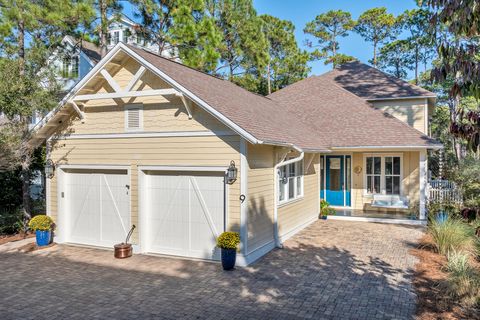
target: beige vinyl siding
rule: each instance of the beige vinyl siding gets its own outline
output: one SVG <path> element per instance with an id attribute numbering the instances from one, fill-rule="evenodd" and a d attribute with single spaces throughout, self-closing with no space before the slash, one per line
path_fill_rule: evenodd
<path id="1" fill-rule="evenodd" d="M 427 99 L 423 98 L 419 99 L 391 100 L 376 101 L 372 101 L 373 106 L 392 115 L 402 121 L 408 124 L 418 130 L 426 134 L 428 133 L 425 129 L 425 121 L 429 121 L 426 119 L 428 112 L 428 106 Z"/>
<path id="2" fill-rule="evenodd" d="M 305 168 L 304 183 L 304 194 L 303 198 L 298 199 L 280 206 L 278 209 L 279 236 L 282 237 L 288 236 L 292 232 L 309 222 L 318 217 L 319 203 L 320 199 L 319 180 L 319 156 L 316 154 L 306 154 L 304 164 Z M 308 159 L 313 156 L 315 157 L 307 169 Z"/>
<path id="3" fill-rule="evenodd" d="M 240 202 L 239 204 L 241 171 L 240 162 L 240 138 L 219 121 L 198 107 L 193 107 L 193 119 L 189 119 L 186 109 L 179 97 L 171 96 L 166 97 L 156 96 L 147 98 L 117 99 L 91 100 L 85 105 L 80 105 L 86 116 L 83 124 L 73 112 L 73 120 L 63 123 L 52 139 L 51 157 L 58 167 L 63 164 L 74 165 L 121 165 L 130 167 L 131 213 L 132 223 L 138 225 L 138 166 L 211 166 L 228 167 L 231 160 L 235 161 L 239 170 L 238 179 L 234 184 L 228 185 L 227 228 L 238 231 L 240 224 Z M 75 138 L 75 134 L 112 134 L 125 133 L 125 120 L 124 105 L 128 103 L 143 103 L 143 132 L 221 132 L 228 135 L 194 136 L 143 137 L 117 138 L 112 137 L 81 139 Z M 120 66 L 110 65 L 106 68 L 121 87 L 125 87 L 139 68 L 139 64 L 129 58 Z M 147 71 L 134 88 L 141 90 L 168 88 L 166 83 Z M 113 92 L 100 73 L 85 86 L 80 94 L 91 94 L 96 90 L 100 92 Z M 56 219 L 58 212 L 58 198 L 57 174 L 51 181 L 50 210 L 52 217 Z M 136 228 L 133 239 L 138 242 L 138 230 Z"/>
<path id="4" fill-rule="evenodd" d="M 247 249 L 249 253 L 269 243 L 274 240 L 273 227 L 274 191 L 274 147 L 268 146 L 248 144 L 247 159 L 248 167 L 248 187 L 247 191 L 248 197 L 247 227 L 248 233 Z"/>
<path id="5" fill-rule="evenodd" d="M 402 192 L 403 196 L 407 196 L 411 204 L 419 201 L 419 196 L 420 192 L 419 188 L 420 184 L 419 165 L 419 157 L 420 153 L 416 151 L 408 151 L 404 152 L 388 152 L 388 154 L 398 154 L 403 156 L 403 169 Z M 352 168 L 354 169 L 358 167 L 362 168 L 361 173 L 358 174 L 354 172 L 352 174 L 352 207 L 355 209 L 366 209 L 370 210 L 373 209 L 367 205 L 372 202 L 372 197 L 364 195 L 364 153 L 359 152 L 357 153 L 353 153 L 352 158 Z M 369 155 L 373 153 L 381 155 L 381 152 L 367 152 Z"/>

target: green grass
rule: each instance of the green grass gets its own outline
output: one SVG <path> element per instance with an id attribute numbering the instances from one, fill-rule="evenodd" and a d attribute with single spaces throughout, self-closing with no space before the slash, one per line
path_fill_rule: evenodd
<path id="1" fill-rule="evenodd" d="M 454 251 L 458 252 L 462 251 L 475 254 L 476 248 L 476 241 L 473 227 L 463 222 L 460 219 L 450 218 L 443 222 L 437 222 L 436 220 L 432 220 L 429 226 L 429 232 L 433 239 L 435 247 L 438 253 L 446 255 Z"/>

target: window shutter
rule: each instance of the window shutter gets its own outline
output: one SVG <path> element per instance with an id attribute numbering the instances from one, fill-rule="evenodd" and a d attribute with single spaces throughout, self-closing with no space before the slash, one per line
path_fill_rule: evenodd
<path id="1" fill-rule="evenodd" d="M 142 108 L 138 106 L 134 106 L 136 107 L 130 107 L 126 108 L 126 130 L 129 131 L 137 131 L 142 129 Z"/>

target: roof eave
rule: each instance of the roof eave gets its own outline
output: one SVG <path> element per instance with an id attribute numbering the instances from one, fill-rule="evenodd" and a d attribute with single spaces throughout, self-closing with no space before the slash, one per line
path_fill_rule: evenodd
<path id="1" fill-rule="evenodd" d="M 370 146 L 366 145 L 364 146 L 344 146 L 330 147 L 334 151 L 339 151 L 360 150 L 399 150 L 397 151 L 404 150 L 423 150 L 427 149 L 436 150 L 442 149 L 445 147 L 441 144 L 433 144 L 431 145 L 402 145 L 404 146 L 394 145 Z"/>

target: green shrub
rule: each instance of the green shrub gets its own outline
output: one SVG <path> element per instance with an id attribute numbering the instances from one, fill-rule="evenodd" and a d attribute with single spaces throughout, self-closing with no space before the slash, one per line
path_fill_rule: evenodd
<path id="1" fill-rule="evenodd" d="M 474 231 L 471 225 L 465 223 L 458 219 L 453 218 L 449 218 L 443 222 L 438 222 L 434 219 L 431 220 L 429 227 L 429 232 L 433 239 L 437 251 L 442 254 L 446 255 L 453 251 L 460 251 L 475 252 L 475 244 Z"/>
<path id="2" fill-rule="evenodd" d="M 322 216 L 335 215 L 336 213 L 335 209 L 331 208 L 329 203 L 325 200 L 323 198 L 320 202 L 320 216 Z"/>
<path id="3" fill-rule="evenodd" d="M 217 245 L 219 248 L 226 249 L 237 249 L 238 246 L 240 242 L 240 238 L 239 233 L 235 232 L 223 232 L 217 239 Z"/>
<path id="4" fill-rule="evenodd" d="M 453 202 L 446 201 L 442 202 L 429 202 L 427 209 L 429 221 L 435 219 L 436 215 L 441 212 L 445 212 L 448 216 L 454 218 L 459 217 L 460 213 L 460 205 Z"/>
<path id="5" fill-rule="evenodd" d="M 20 231 L 21 228 L 23 215 L 21 210 L 18 208 L 0 208 L 0 234 L 14 234 Z"/>
<path id="6" fill-rule="evenodd" d="M 469 307 L 480 304 L 480 275 L 478 271 L 469 264 L 469 254 L 455 251 L 451 251 L 448 255 L 447 272 L 448 270 L 447 283 L 447 292 L 452 298 L 459 299 L 462 305 Z"/>
<path id="7" fill-rule="evenodd" d="M 464 205 L 468 207 L 475 208 L 480 208 L 480 161 L 472 156 L 470 156 L 460 162 L 458 169 L 453 173 L 453 179 L 461 188 L 463 196 Z"/>
<path id="8" fill-rule="evenodd" d="M 52 219 L 48 216 L 44 215 L 37 215 L 30 220 L 29 224 L 28 224 L 30 229 L 34 231 L 38 230 L 43 231 L 51 230 L 54 223 Z"/>

